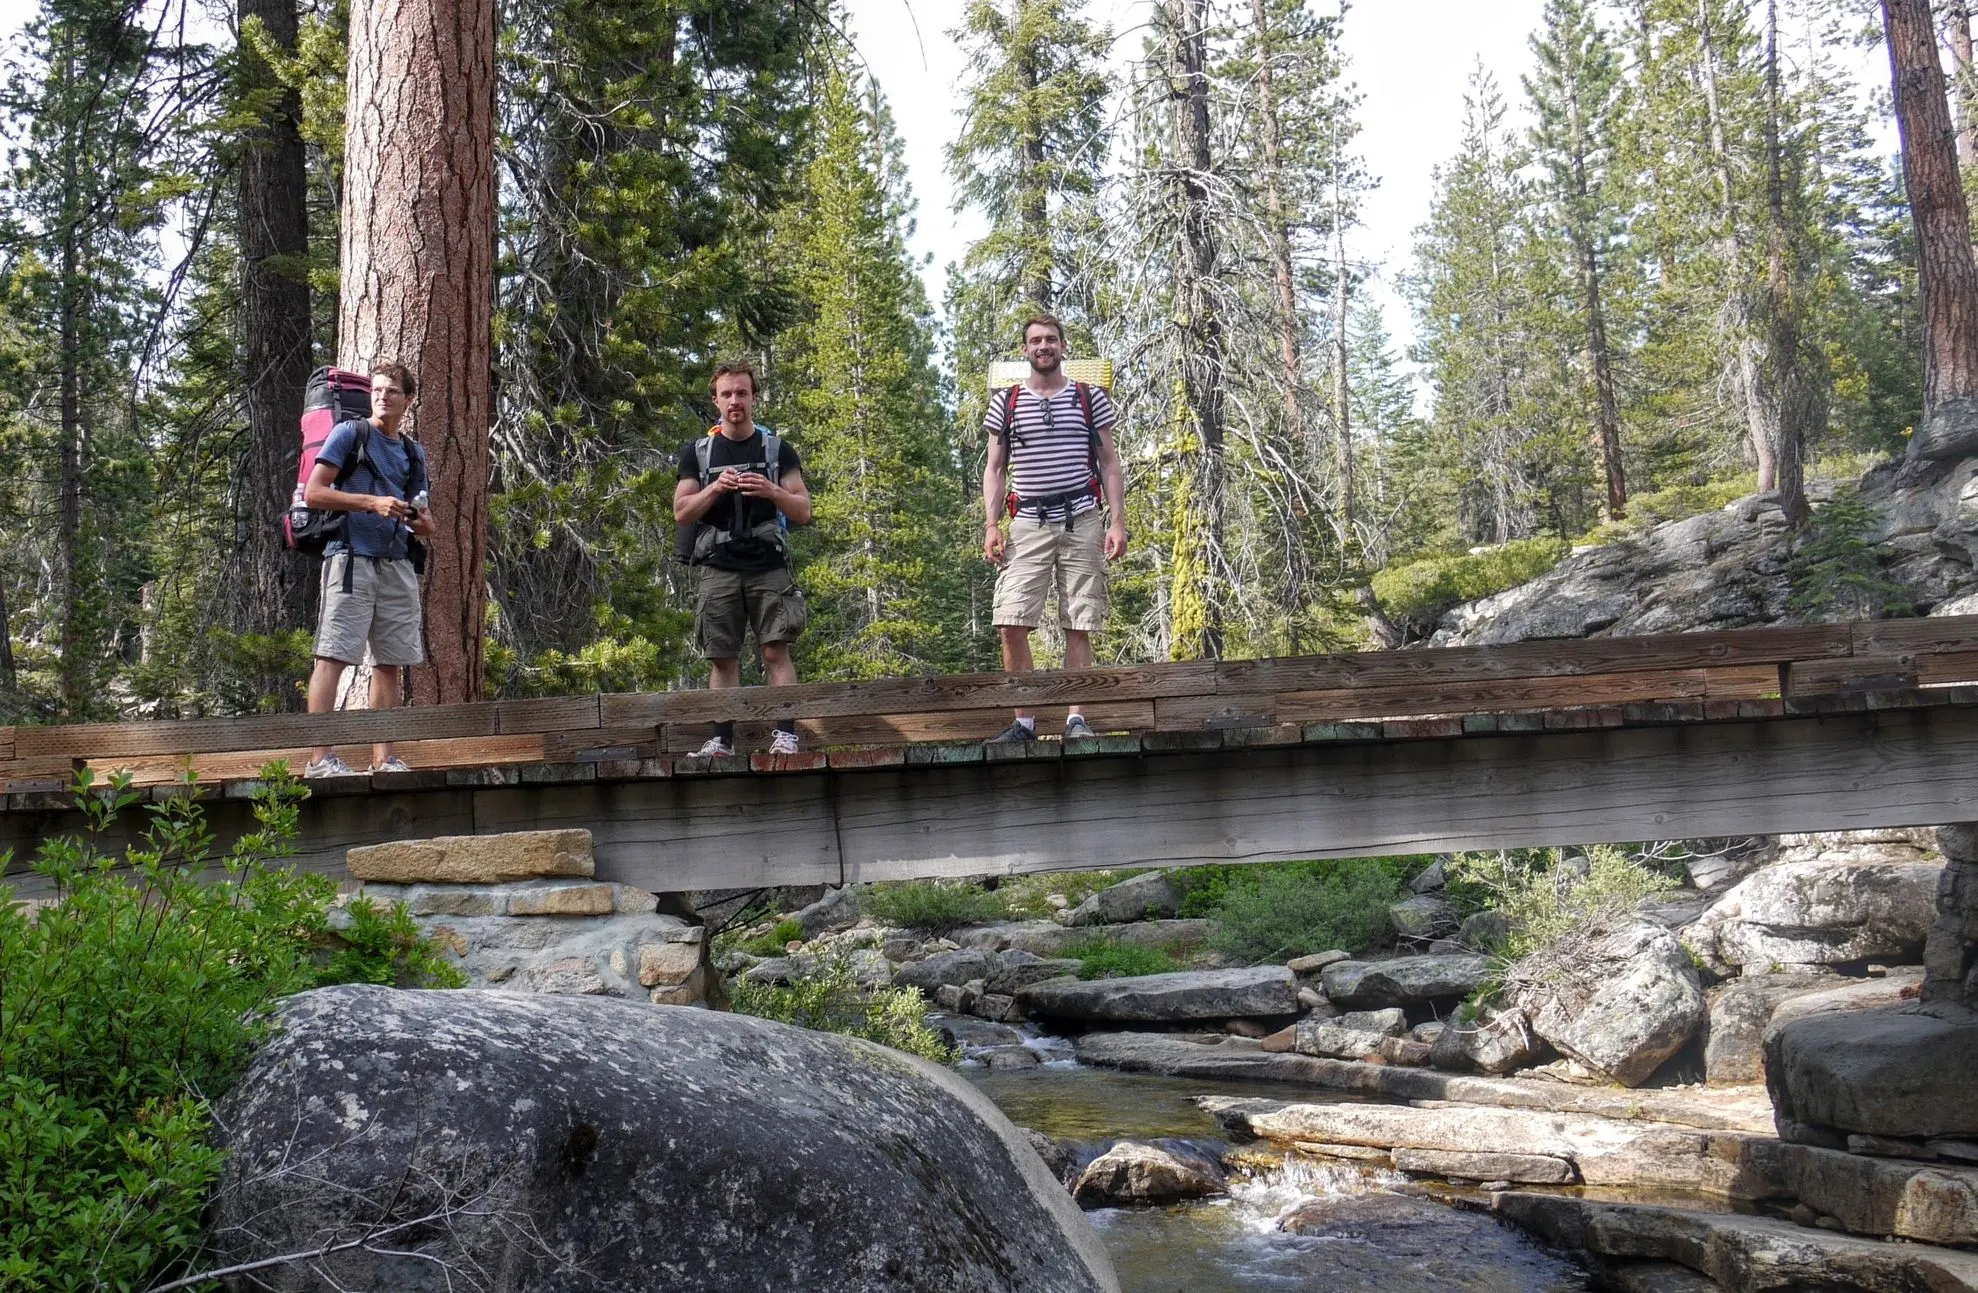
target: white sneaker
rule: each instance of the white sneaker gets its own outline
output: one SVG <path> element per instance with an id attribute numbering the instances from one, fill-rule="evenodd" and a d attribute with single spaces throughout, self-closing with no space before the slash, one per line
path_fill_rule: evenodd
<path id="1" fill-rule="evenodd" d="M 791 755 L 799 752 L 799 739 L 797 733 L 778 729 L 773 733 L 769 751 L 771 755 Z"/>
<path id="2" fill-rule="evenodd" d="M 310 761 L 305 766 L 303 774 L 306 779 L 313 779 L 359 775 L 334 753 L 323 759 Z"/>
<path id="3" fill-rule="evenodd" d="M 733 755 L 733 749 L 729 742 L 718 736 L 713 736 L 705 744 L 694 752 L 693 757 L 728 757 Z"/>
<path id="4" fill-rule="evenodd" d="M 382 762 L 371 765 L 369 770 L 374 773 L 384 772 L 389 773 L 411 772 L 412 768 L 402 759 L 395 756 Z"/>

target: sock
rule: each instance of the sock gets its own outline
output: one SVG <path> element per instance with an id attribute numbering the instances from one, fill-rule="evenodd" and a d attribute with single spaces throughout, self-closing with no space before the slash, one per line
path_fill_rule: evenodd
<path id="1" fill-rule="evenodd" d="M 796 732 L 796 724 L 794 720 L 783 720 L 776 723 L 776 730 L 794 735 Z"/>
<path id="2" fill-rule="evenodd" d="M 734 729 L 736 725 L 732 722 L 718 722 L 714 726 L 716 736 L 732 748 L 735 737 Z"/>
<path id="3" fill-rule="evenodd" d="M 1024 716 L 1016 719 L 1016 723 L 1024 727 L 1026 730 L 1034 733 L 1036 730 L 1036 718 L 1033 716 Z"/>

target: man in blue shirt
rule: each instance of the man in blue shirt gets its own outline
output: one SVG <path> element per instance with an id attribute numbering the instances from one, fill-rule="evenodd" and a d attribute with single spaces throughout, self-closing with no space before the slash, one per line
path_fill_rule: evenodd
<path id="1" fill-rule="evenodd" d="M 305 489 L 304 502 L 311 508 L 346 513 L 343 533 L 325 546 L 319 620 L 308 692 L 309 713 L 333 711 L 345 669 L 361 661 L 368 644 L 374 666 L 369 685 L 369 708 L 395 708 L 401 701 L 401 667 L 424 663 L 419 579 L 411 557 L 411 539 L 429 537 L 436 527 L 425 503 L 427 471 L 422 447 L 400 435 L 400 425 L 416 391 L 415 379 L 402 364 L 381 361 L 372 370 L 372 416 L 338 424 L 320 450 Z M 304 775 L 311 778 L 354 774 L 329 746 L 317 747 Z M 388 741 L 373 745 L 372 771 L 409 771 Z M 340 487 L 338 475 L 353 460 L 356 464 Z"/>

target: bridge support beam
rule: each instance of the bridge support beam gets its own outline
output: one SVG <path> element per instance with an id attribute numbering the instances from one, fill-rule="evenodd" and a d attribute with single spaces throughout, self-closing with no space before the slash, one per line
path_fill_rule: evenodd
<path id="1" fill-rule="evenodd" d="M 1948 706 L 1726 722 L 943 765 L 408 791 L 315 799 L 304 806 L 299 858 L 305 866 L 341 875 L 345 848 L 395 838 L 578 826 L 594 832 L 600 876 L 663 891 L 1150 865 L 1164 866 L 1922 825 L 1978 820 L 1978 707 Z M 25 855 L 38 835 L 78 827 L 76 815 L 11 813 L 0 818 L 0 840 Z M 217 801 L 212 822 L 223 838 L 247 825 L 245 803 Z"/>

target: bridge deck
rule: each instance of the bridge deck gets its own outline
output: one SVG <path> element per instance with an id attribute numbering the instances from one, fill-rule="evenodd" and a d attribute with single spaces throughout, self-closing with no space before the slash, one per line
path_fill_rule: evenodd
<path id="1" fill-rule="evenodd" d="M 74 769 L 125 770 L 163 796 L 191 769 L 223 833 L 240 827 L 258 768 L 326 738 L 363 759 L 361 743 L 392 737 L 415 771 L 315 782 L 305 813 L 304 864 L 336 872 L 345 847 L 381 839 L 556 825 L 587 825 L 598 835 L 601 871 L 651 888 L 676 889 L 1110 865 L 1241 860 L 1944 822 L 1978 816 L 1978 616 L 1252 661 L 1198 662 L 1027 675 L 974 675 L 706 692 L 580 696 L 326 715 L 0 729 L 0 843 L 22 844 L 78 822 L 63 790 Z M 1107 736 L 983 747 L 1013 706 L 1058 707 L 1078 701 Z M 718 717 L 739 720 L 744 743 L 760 743 L 774 720 L 795 719 L 812 748 L 796 756 L 685 757 Z"/>

